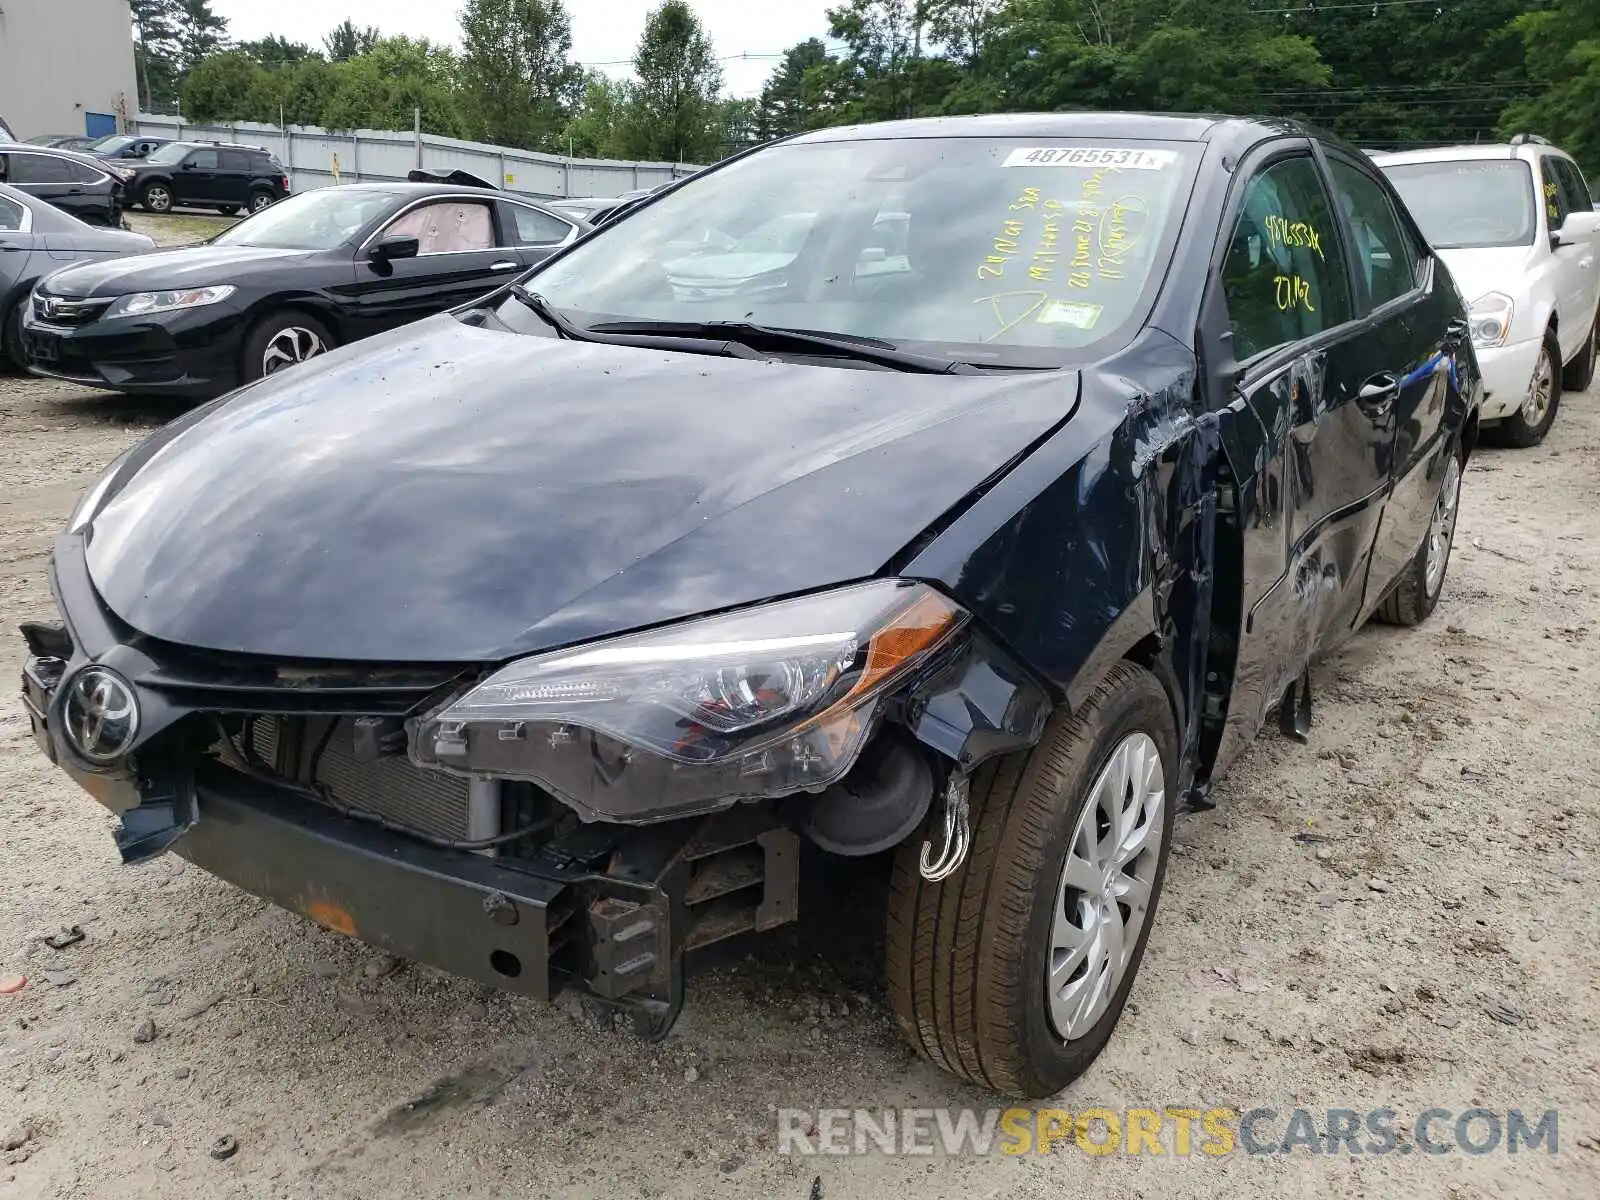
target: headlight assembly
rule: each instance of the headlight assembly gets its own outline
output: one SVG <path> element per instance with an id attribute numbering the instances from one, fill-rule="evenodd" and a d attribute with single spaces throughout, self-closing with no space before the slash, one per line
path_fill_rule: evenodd
<path id="1" fill-rule="evenodd" d="M 1472 342 L 1480 348 L 1500 346 L 1505 343 L 1510 331 L 1515 304 L 1509 296 L 1496 292 L 1490 292 L 1471 303 L 1469 314 Z"/>
<path id="2" fill-rule="evenodd" d="M 193 289 L 136 293 L 121 297 L 108 308 L 103 319 L 140 316 L 212 305 L 228 299 L 236 290 L 231 284 Z"/>
<path id="3" fill-rule="evenodd" d="M 632 821 L 663 819 L 745 798 L 773 797 L 825 788 L 853 767 L 891 690 L 944 646 L 968 619 L 963 609 L 925 585 L 889 580 L 854 586 L 525 659 L 507 665 L 440 709 L 411 723 L 411 755 L 420 765 L 535 782 L 590 816 Z"/>

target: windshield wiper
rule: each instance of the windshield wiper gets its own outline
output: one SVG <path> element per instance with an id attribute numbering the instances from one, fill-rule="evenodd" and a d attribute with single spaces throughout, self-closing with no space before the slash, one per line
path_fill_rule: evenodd
<path id="1" fill-rule="evenodd" d="M 544 297 L 519 283 L 511 283 L 508 288 L 511 295 L 557 331 L 564 338 L 575 341 L 650 349 L 663 349 L 746 359 L 765 359 L 763 355 L 739 342 L 730 339 L 668 337 L 645 331 L 635 333 L 613 331 L 602 327 L 585 327 L 573 321 Z"/>
<path id="2" fill-rule="evenodd" d="M 982 374 L 978 368 L 969 363 L 900 350 L 891 342 L 876 338 L 819 332 L 736 321 L 690 322 L 636 320 L 605 322 L 591 327 L 587 332 L 626 335 L 649 335 L 666 338 L 723 338 L 757 349 L 800 351 L 815 351 L 908 372 L 942 374 Z"/>

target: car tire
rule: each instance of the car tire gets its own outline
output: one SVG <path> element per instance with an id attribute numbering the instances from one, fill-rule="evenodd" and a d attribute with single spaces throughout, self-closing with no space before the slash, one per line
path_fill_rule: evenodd
<path id="1" fill-rule="evenodd" d="M 278 197 L 268 189 L 256 189 L 249 194 L 248 208 L 251 213 L 258 212 L 274 203 Z"/>
<path id="2" fill-rule="evenodd" d="M 1597 340 L 1600 340 L 1600 313 L 1597 313 L 1596 319 L 1591 325 L 1586 344 L 1581 352 L 1563 371 L 1561 379 L 1563 390 L 1573 392 L 1582 392 L 1588 389 L 1594 377 L 1597 351 Z"/>
<path id="3" fill-rule="evenodd" d="M 267 316 L 256 324 L 246 339 L 241 353 L 240 382 L 251 382 L 322 354 L 334 348 L 336 343 L 325 325 L 310 314 L 297 310 L 287 310 Z"/>
<path id="4" fill-rule="evenodd" d="M 173 196 L 169 186 L 161 183 L 150 183 L 141 190 L 139 200 L 141 207 L 153 213 L 169 213 L 173 207 Z"/>
<path id="5" fill-rule="evenodd" d="M 222 205 L 218 210 L 222 215 L 230 217 L 236 215 L 240 210 L 238 205 Z"/>
<path id="6" fill-rule="evenodd" d="M 972 845 L 965 863 L 940 883 L 921 876 L 919 839 L 912 838 L 897 851 L 888 909 L 886 971 L 892 1009 L 904 1036 L 920 1054 L 951 1073 L 982 1087 L 1009 1095 L 1037 1098 L 1055 1094 L 1086 1070 L 1105 1046 L 1127 1000 L 1153 923 L 1171 840 L 1177 777 L 1177 733 L 1168 696 L 1150 671 L 1122 661 L 1075 712 L 1053 716 L 1035 749 L 984 764 L 973 776 L 970 793 Z M 1107 875 L 1092 823 L 1105 827 L 1107 802 L 1124 811 L 1131 795 L 1136 803 L 1128 836 L 1142 839 L 1125 872 Z M 1125 912 L 1114 888 L 1134 883 L 1146 898 L 1130 950 L 1118 969 L 1102 953 L 1114 908 L 1116 928 L 1126 934 L 1132 910 Z M 1047 963 L 1064 991 L 1055 1000 L 1047 995 Z M 1068 863 L 1096 892 L 1069 887 Z"/>
<path id="7" fill-rule="evenodd" d="M 17 373 L 24 375 L 27 371 L 26 357 L 22 342 L 22 307 L 26 300 L 20 300 L 0 314 L 0 368 L 8 367 Z"/>
<path id="8" fill-rule="evenodd" d="M 1460 454 L 1453 454 L 1448 458 L 1426 538 L 1379 606 L 1375 614 L 1382 623 L 1405 627 L 1415 627 L 1427 619 L 1437 607 L 1447 572 L 1458 514 L 1463 464 Z"/>
<path id="9" fill-rule="evenodd" d="M 1530 448 L 1542 442 L 1556 419 L 1562 393 L 1561 381 L 1562 377 L 1560 348 L 1554 330 L 1548 330 L 1530 382 L 1528 396 L 1523 405 L 1497 425 L 1485 430 L 1485 439 L 1510 448 Z"/>

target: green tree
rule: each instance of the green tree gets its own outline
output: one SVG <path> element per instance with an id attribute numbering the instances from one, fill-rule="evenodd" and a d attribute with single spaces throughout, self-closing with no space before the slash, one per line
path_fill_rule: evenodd
<path id="1" fill-rule="evenodd" d="M 309 45 L 293 41 L 278 35 L 270 35 L 264 38 L 239 43 L 236 48 L 264 67 L 271 69 L 295 65 L 317 54 Z"/>
<path id="2" fill-rule="evenodd" d="M 812 38 L 795 45 L 785 52 L 783 60 L 761 91 L 756 114 L 756 136 L 762 141 L 787 136 L 819 124 L 820 99 L 815 79 L 808 88 L 807 73 L 830 62 L 827 50 L 821 39 Z"/>
<path id="3" fill-rule="evenodd" d="M 344 62 L 366 53 L 379 41 L 381 35 L 376 27 L 357 28 L 351 19 L 347 18 L 325 36 L 324 42 L 327 58 L 332 62 Z"/>
<path id="4" fill-rule="evenodd" d="M 623 127 L 632 100 L 629 83 L 612 79 L 597 70 L 584 74 L 579 101 L 572 112 L 556 149 L 579 157 L 620 158 L 627 154 Z"/>
<path id="5" fill-rule="evenodd" d="M 1508 106 L 1500 125 L 1500 133 L 1507 137 L 1519 132 L 1536 132 L 1558 143 L 1579 161 L 1593 193 L 1600 196 L 1600 12 L 1590 0 L 1562 0 L 1555 10 L 1525 13 L 1511 21 L 1511 29 L 1525 46 L 1528 69 L 1541 90 L 1536 95 Z"/>
<path id="6" fill-rule="evenodd" d="M 174 0 L 129 0 L 141 107 L 148 110 L 159 104 L 166 104 L 178 98 L 179 57 L 181 49 L 175 18 Z"/>
<path id="7" fill-rule="evenodd" d="M 201 60 L 186 75 L 183 91 L 183 110 L 186 117 L 197 122 L 211 122 L 255 119 L 258 114 L 251 106 L 264 70 L 248 56 L 239 52 L 224 52 Z"/>
<path id="8" fill-rule="evenodd" d="M 719 99 L 723 76 L 710 39 L 686 0 L 666 0 L 649 13 L 634 60 L 636 78 L 625 126 L 625 142 L 631 154 L 643 159 L 678 162 L 705 162 L 716 157 L 723 135 Z"/>
<path id="9" fill-rule="evenodd" d="M 293 125 L 323 125 L 329 103 L 338 87 L 338 79 L 335 66 L 318 57 L 311 57 L 290 68 L 275 73 L 283 77 L 282 113 L 285 123 Z"/>
<path id="10" fill-rule="evenodd" d="M 571 25 L 562 0 L 468 0 L 461 12 L 462 50 L 460 61 L 460 88 L 463 118 L 473 138 L 525 148 L 552 149 L 583 83 L 581 71 L 570 61 Z"/>
<path id="11" fill-rule="evenodd" d="M 451 82 L 454 72 L 454 54 L 446 48 L 438 47 L 426 40 L 401 37 L 381 38 L 365 53 L 331 66 L 331 83 L 325 95 L 319 122 L 327 128 L 344 132 L 363 128 L 403 130 L 412 126 L 416 109 L 421 109 L 424 131 L 449 136 L 460 135 L 459 119 Z"/>
<path id="12" fill-rule="evenodd" d="M 187 73 L 203 60 L 223 50 L 227 44 L 227 21 L 212 11 L 211 0 L 171 0 L 171 11 L 179 45 L 178 59 L 182 70 Z"/>

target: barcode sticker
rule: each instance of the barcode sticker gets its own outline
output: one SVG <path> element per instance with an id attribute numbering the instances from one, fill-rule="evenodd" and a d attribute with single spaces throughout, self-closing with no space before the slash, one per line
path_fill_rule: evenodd
<path id="1" fill-rule="evenodd" d="M 1135 170 L 1161 170 L 1177 162 L 1177 152 L 1169 150 L 1151 150 L 1111 147 L 1056 147 L 1034 148 L 1022 147 L 1012 151 L 1001 166 L 1008 168 L 1025 167 L 1110 167 Z"/>

